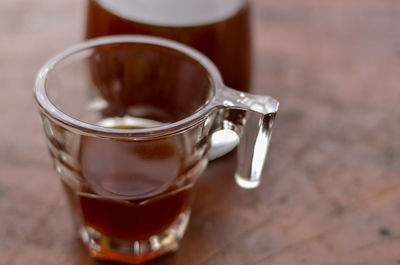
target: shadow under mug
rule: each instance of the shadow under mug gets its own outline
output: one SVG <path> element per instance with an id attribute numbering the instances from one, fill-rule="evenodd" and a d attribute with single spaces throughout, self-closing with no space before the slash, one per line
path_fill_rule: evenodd
<path id="1" fill-rule="evenodd" d="M 225 86 L 217 69 L 212 62 L 199 52 L 182 44 L 161 38 L 137 35 L 95 38 L 77 45 L 57 55 L 46 63 L 38 73 L 35 85 L 35 93 L 50 153 L 66 193 L 73 217 L 83 241 L 93 258 L 140 264 L 177 249 L 189 220 L 193 185 L 207 166 L 211 135 L 221 129 L 230 129 L 239 135 L 238 160 L 235 178 L 238 185 L 244 188 L 255 188 L 259 183 L 270 139 L 272 125 L 278 108 L 278 101 L 268 96 L 254 95 L 234 90 Z"/>

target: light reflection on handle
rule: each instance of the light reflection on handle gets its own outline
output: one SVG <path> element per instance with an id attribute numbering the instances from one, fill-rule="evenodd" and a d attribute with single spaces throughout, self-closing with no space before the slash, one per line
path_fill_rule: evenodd
<path id="1" fill-rule="evenodd" d="M 225 87 L 218 90 L 214 102 L 219 108 L 219 114 L 216 121 L 214 130 L 228 129 L 237 133 L 240 138 L 237 155 L 238 155 L 237 167 L 235 175 L 236 182 L 240 187 L 248 189 L 258 187 L 270 141 L 272 126 L 280 103 L 271 97 L 251 94 L 238 91 Z"/>

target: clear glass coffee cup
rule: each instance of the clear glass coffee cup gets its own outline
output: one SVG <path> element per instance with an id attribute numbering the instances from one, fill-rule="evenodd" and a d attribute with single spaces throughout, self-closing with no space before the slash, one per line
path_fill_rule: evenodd
<path id="1" fill-rule="evenodd" d="M 207 166 L 212 133 L 221 129 L 233 130 L 239 137 L 237 168 L 235 178 L 238 185 L 244 188 L 255 188 L 259 183 L 270 140 L 271 130 L 279 104 L 273 97 L 250 94 L 234 90 L 225 86 L 217 69 L 209 59 L 197 51 L 180 43 L 160 38 L 136 35 L 120 35 L 93 39 L 79 44 L 53 57 L 42 67 L 37 76 L 34 90 L 49 150 L 57 173 L 65 190 L 75 224 L 83 241 L 93 258 L 137 264 L 146 262 L 166 253 L 177 250 L 189 220 L 194 185 Z"/>

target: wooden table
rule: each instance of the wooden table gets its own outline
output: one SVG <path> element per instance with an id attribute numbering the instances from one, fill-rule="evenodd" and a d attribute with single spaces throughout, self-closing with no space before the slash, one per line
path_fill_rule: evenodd
<path id="1" fill-rule="evenodd" d="M 180 250 L 176 253 L 160 259 L 152 264 L 201 265 L 363 264 L 400 264 L 400 41 L 400 2 L 396 0 L 338 0 L 330 1 L 308 0 L 253 0 L 256 65 L 254 87 L 254 92 L 269 94 L 281 101 L 281 107 L 275 125 L 270 152 L 260 188 L 253 191 L 240 190 L 232 181 L 236 154 L 231 154 L 211 164 L 205 175 L 200 179 L 191 221 Z M 17 0 L 2 0 L 0 6 L 0 265 L 50 264 L 55 265 L 71 264 L 82 265 L 99 263 L 91 260 L 77 239 L 58 179 L 51 166 L 38 116 L 32 95 L 34 75 L 42 63 L 57 52 L 81 39 L 85 1 Z"/>

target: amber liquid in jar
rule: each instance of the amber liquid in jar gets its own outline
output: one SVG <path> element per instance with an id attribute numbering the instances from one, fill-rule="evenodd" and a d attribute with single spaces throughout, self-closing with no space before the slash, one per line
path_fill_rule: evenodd
<path id="1" fill-rule="evenodd" d="M 200 51 L 210 58 L 216 65 L 220 71 L 227 86 L 244 91 L 249 91 L 251 66 L 251 41 L 249 3 L 245 0 L 225 0 L 221 1 L 205 0 L 171 0 L 157 1 L 135 0 L 88 0 L 86 31 L 86 38 L 92 38 L 106 35 L 123 34 L 139 34 L 156 36 L 171 39 L 183 43 Z"/>

